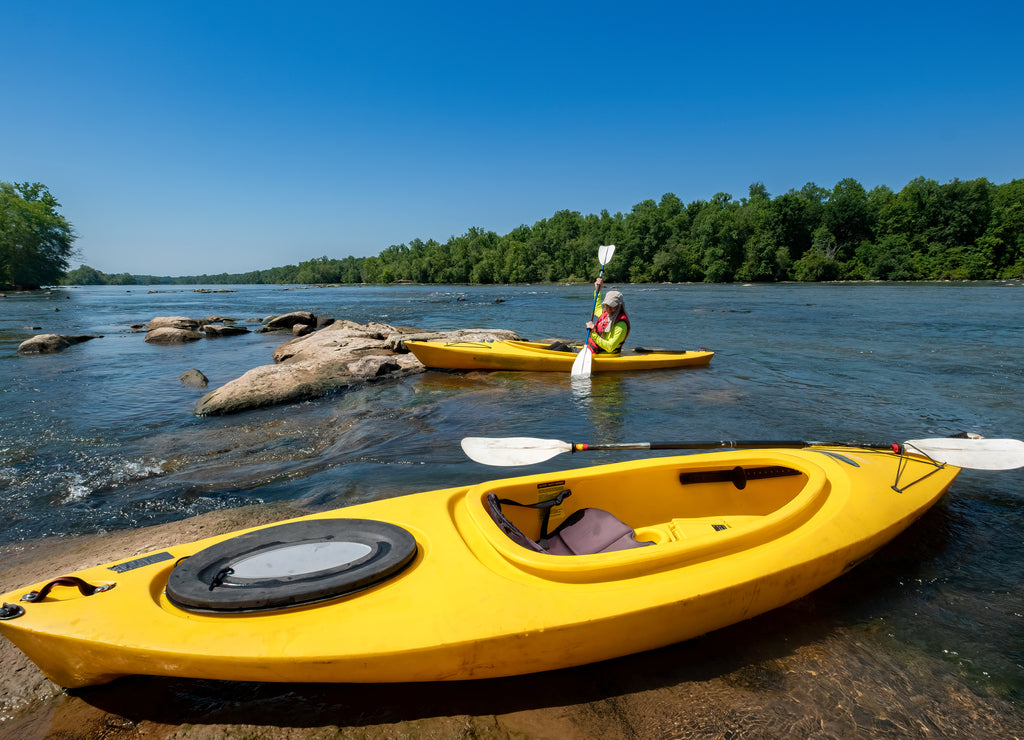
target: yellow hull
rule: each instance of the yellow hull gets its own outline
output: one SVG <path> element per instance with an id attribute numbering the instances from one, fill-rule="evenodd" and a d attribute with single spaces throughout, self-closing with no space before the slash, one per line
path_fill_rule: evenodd
<path id="1" fill-rule="evenodd" d="M 589 663 L 683 641 L 784 605 L 833 580 L 899 534 L 942 496 L 960 469 L 882 452 L 850 448 L 810 448 L 803 450 L 732 451 L 653 459 L 513 478 L 372 502 L 293 520 L 362 519 L 395 524 L 415 537 L 416 556 L 404 570 L 362 591 L 316 603 L 253 613 L 199 613 L 174 606 L 164 589 L 177 562 L 242 533 L 219 536 L 73 574 L 93 585 L 115 583 L 110 590 L 86 596 L 60 585 L 39 601 L 22 602 L 23 594 L 43 588 L 41 583 L 1 596 L 3 602 L 24 606 L 24 614 L 0 621 L 0 631 L 31 658 L 55 683 L 70 688 L 106 682 L 123 675 L 144 674 L 233 680 L 303 682 L 399 682 L 486 678 L 535 672 Z M 617 552 L 564 556 L 536 552 L 513 542 L 496 524 L 486 506 L 488 493 L 523 503 L 542 501 L 565 487 L 573 493 L 551 512 L 552 526 L 582 507 L 597 507 L 614 513 L 651 545 Z M 508 506 L 507 518 L 532 539 L 540 535 L 539 511 Z M 737 465 L 749 470 L 787 470 L 787 474 L 748 479 L 742 488 L 725 479 Z"/>
<path id="2" fill-rule="evenodd" d="M 570 372 L 576 356 L 574 352 L 549 351 L 543 343 L 514 341 L 474 342 L 421 342 L 409 341 L 404 344 L 427 368 L 461 370 L 498 370 Z M 679 352 L 654 352 L 639 354 L 607 355 L 598 354 L 593 357 L 592 372 L 605 372 L 680 368 L 708 365 L 714 353 L 706 350 Z"/>

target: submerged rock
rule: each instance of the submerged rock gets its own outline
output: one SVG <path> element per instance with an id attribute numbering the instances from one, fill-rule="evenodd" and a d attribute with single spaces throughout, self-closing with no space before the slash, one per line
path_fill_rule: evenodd
<path id="1" fill-rule="evenodd" d="M 180 382 L 186 386 L 198 388 L 206 388 L 208 385 L 208 378 L 198 369 L 192 368 L 182 373 L 179 377 Z"/>
<path id="2" fill-rule="evenodd" d="M 275 364 L 257 367 L 203 396 L 194 407 L 194 413 L 199 416 L 232 414 L 247 410 L 320 397 L 327 393 L 361 383 L 403 377 L 425 371 L 424 366 L 404 347 L 405 340 L 442 341 L 478 341 L 520 339 L 519 335 L 507 330 L 470 329 L 447 332 L 432 332 L 410 327 L 399 327 L 376 323 L 364 325 L 342 319 L 308 335 L 290 340 L 277 348 L 273 355 Z"/>

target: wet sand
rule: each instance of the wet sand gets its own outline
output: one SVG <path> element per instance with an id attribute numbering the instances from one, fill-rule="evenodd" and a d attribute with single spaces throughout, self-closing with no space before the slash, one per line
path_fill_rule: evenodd
<path id="1" fill-rule="evenodd" d="M 388 685 L 249 684 L 147 677 L 124 678 L 107 685 L 66 692 L 53 685 L 10 642 L 0 640 L 0 738 L 194 738 L 207 739 L 334 738 L 548 738 L 562 740 L 600 738 L 890 738 L 981 737 L 1024 738 L 1024 709 L 960 680 L 943 661 L 908 652 L 904 655 L 872 630 L 834 618 L 844 598 L 862 584 L 846 582 L 761 617 L 679 645 L 594 665 L 521 677 L 470 682 Z M 304 513 L 279 505 L 219 511 L 175 523 L 110 534 L 39 541 L 0 547 L 0 591 L 4 592 L 57 575 L 174 544 Z"/>

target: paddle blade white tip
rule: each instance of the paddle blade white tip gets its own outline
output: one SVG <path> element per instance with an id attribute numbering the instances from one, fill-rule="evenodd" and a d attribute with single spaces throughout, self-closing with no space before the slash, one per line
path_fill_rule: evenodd
<path id="1" fill-rule="evenodd" d="M 468 437 L 461 440 L 461 446 L 468 457 L 478 463 L 495 466 L 515 466 L 530 465 L 542 462 L 562 453 L 571 451 L 572 444 L 558 440 L 519 437 L 503 438 Z"/>
<path id="2" fill-rule="evenodd" d="M 1024 442 L 1015 439 L 957 438 L 934 438 L 919 440 L 909 440 L 904 443 L 909 452 L 919 452 L 939 462 L 963 468 L 983 470 L 1008 470 L 1024 467 Z"/>
<path id="3" fill-rule="evenodd" d="M 587 379 L 590 377 L 592 368 L 592 352 L 588 347 L 584 346 L 577 355 L 572 366 L 570 379 Z"/>

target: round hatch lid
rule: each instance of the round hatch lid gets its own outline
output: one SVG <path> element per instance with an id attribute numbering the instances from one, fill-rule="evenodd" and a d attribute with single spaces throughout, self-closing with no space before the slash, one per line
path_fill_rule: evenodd
<path id="1" fill-rule="evenodd" d="M 220 612 L 258 611 L 285 608 L 333 598 L 364 589 L 392 577 L 412 561 L 417 551 L 416 539 L 406 530 L 393 524 L 372 520 L 335 518 L 293 522 L 264 528 L 222 541 L 179 562 L 172 571 L 166 589 L 167 598 L 178 607 L 191 611 Z"/>

